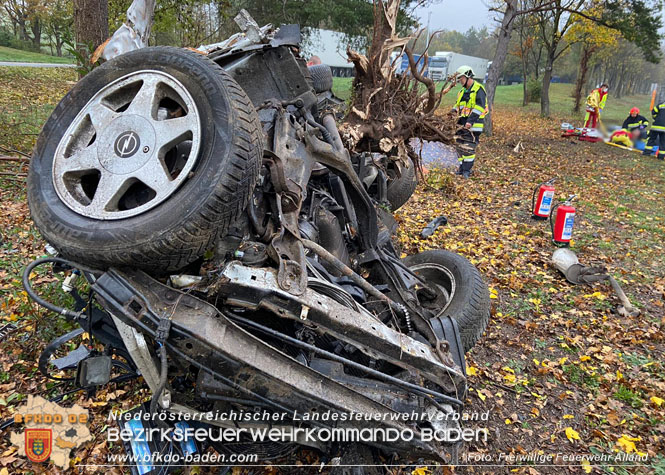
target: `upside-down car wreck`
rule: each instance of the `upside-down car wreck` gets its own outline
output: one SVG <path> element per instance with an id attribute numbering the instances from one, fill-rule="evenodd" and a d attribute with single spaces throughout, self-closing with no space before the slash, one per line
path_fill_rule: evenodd
<path id="1" fill-rule="evenodd" d="M 202 53 L 169 47 L 142 48 L 116 57 L 86 75 L 58 105 L 39 136 L 29 174 L 28 197 L 34 223 L 58 254 L 32 263 L 23 275 L 26 288 L 37 302 L 76 321 L 81 328 L 56 340 L 43 354 L 39 366 L 47 375 L 55 362 L 60 369 L 76 369 L 76 383 L 88 389 L 120 379 L 118 375 L 140 375 L 153 393 L 149 411 L 183 413 L 240 410 L 274 411 L 286 415 L 281 426 L 363 428 L 368 424 L 350 417 L 333 421 L 301 416 L 323 413 L 376 415 L 372 423 L 377 428 L 407 429 L 416 435 L 412 440 L 371 441 L 352 448 L 363 455 L 346 463 L 373 463 L 371 457 L 397 455 L 402 462 L 422 459 L 449 463 L 458 456 L 460 441 L 430 440 L 417 436 L 424 430 L 458 428 L 466 389 L 464 354 L 482 334 L 489 319 L 489 293 L 476 268 L 461 256 L 439 249 L 402 258 L 391 240 L 397 225 L 389 210 L 400 206 L 388 191 L 396 180 L 414 178 L 406 172 L 398 176 L 388 170 L 389 158 L 375 153 L 349 154 L 335 125 L 338 101 L 331 92 L 332 78 L 326 66 L 307 67 L 299 55 L 300 32 L 296 26 L 258 28 L 246 17 L 241 34 Z M 55 271 L 67 273 L 66 287 L 78 300 L 78 308 L 68 311 L 38 297 L 28 280 L 33 268 L 51 262 Z M 300 441 L 264 446 L 265 458 L 283 456 L 287 449 L 304 443 L 330 456 L 352 453 L 341 443 Z M 96 349 L 54 361 L 58 347 L 84 330 L 94 338 Z M 89 298 L 82 298 L 72 280 L 79 275 L 88 283 Z M 385 415 L 418 414 L 428 417 L 393 417 Z M 235 450 L 231 445 L 218 446 L 219 451 Z"/>

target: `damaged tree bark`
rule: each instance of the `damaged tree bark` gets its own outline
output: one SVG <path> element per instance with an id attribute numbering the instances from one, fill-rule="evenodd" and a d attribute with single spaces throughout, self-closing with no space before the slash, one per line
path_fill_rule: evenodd
<path id="1" fill-rule="evenodd" d="M 395 29 L 400 0 L 374 0 L 374 27 L 372 40 L 367 56 L 348 49 L 348 57 L 355 64 L 356 75 L 353 82 L 353 90 L 350 111 L 341 127 L 342 136 L 350 150 L 357 152 L 378 152 L 386 154 L 396 160 L 406 160 L 409 156 L 422 172 L 420 159 L 409 144 L 410 139 L 415 138 L 452 144 L 454 139 L 456 117 L 451 114 L 436 114 L 442 98 L 454 85 L 454 78 L 437 93 L 435 83 L 423 74 L 424 66 L 428 59 L 425 51 L 425 61 L 418 65 L 407 45 L 411 37 L 401 38 L 396 35 Z M 395 65 L 391 60 L 391 53 L 398 48 L 408 57 L 409 70 L 397 76 Z"/>

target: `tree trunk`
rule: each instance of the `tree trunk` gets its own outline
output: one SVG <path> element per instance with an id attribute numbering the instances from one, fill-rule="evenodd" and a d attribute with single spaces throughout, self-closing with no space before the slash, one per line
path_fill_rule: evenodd
<path id="1" fill-rule="evenodd" d="M 527 59 L 523 51 L 522 58 L 522 67 L 523 89 L 523 102 L 522 106 L 524 107 L 528 105 L 528 88 L 527 84 L 528 76 L 528 72 Z"/>
<path id="2" fill-rule="evenodd" d="M 553 51 L 549 51 L 547 57 L 547 61 L 544 73 L 543 74 L 543 78 L 541 94 L 541 117 L 550 117 L 550 108 L 549 91 L 552 75 L 555 52 Z"/>
<path id="3" fill-rule="evenodd" d="M 19 29 L 20 39 L 25 42 L 29 42 L 30 38 L 27 31 L 27 27 L 25 18 L 21 18 L 17 20 L 18 27 Z"/>
<path id="4" fill-rule="evenodd" d="M 76 37 L 76 48 L 84 58 L 88 59 L 96 47 L 102 43 L 109 37 L 108 20 L 108 0 L 74 0 L 74 25 Z"/>
<path id="5" fill-rule="evenodd" d="M 582 100 L 582 96 L 588 73 L 588 64 L 593 52 L 592 48 L 584 44 L 582 51 L 579 70 L 575 88 L 574 97 L 575 101 L 574 106 L 574 112 L 579 112 Z"/>
<path id="6" fill-rule="evenodd" d="M 39 18 L 35 17 L 31 22 L 31 28 L 33 35 L 32 41 L 34 49 L 39 52 L 41 48 L 41 33 L 42 29 L 41 22 Z"/>
<path id="7" fill-rule="evenodd" d="M 487 99 L 487 105 L 489 112 L 485 118 L 484 124 L 484 132 L 487 136 L 492 134 L 492 114 L 494 98 L 500 75 L 501 75 L 507 54 L 514 22 L 517 12 L 517 6 L 518 0 L 506 0 L 506 7 L 499 32 L 497 44 L 494 57 L 490 66 L 486 85 Z"/>

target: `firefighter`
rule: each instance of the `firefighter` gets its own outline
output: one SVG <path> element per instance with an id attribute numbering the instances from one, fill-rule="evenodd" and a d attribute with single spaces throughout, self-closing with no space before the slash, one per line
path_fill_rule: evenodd
<path id="1" fill-rule="evenodd" d="M 665 101 L 655 106 L 651 112 L 653 121 L 649 133 L 649 139 L 643 154 L 646 155 L 650 155 L 655 154 L 658 159 L 665 160 L 665 154 L 663 151 L 665 150 Z"/>
<path id="2" fill-rule="evenodd" d="M 592 90 L 586 100 L 586 108 L 585 123 L 584 127 L 587 128 L 595 129 L 597 122 L 600 118 L 600 114 L 605 106 L 609 88 L 608 84 L 604 83 L 598 88 Z"/>
<path id="3" fill-rule="evenodd" d="M 483 130 L 484 118 L 487 113 L 485 88 L 481 83 L 475 80 L 472 68 L 468 66 L 461 66 L 456 71 L 459 84 L 463 86 L 458 94 L 456 103 L 453 109 L 458 115 L 457 124 L 462 127 L 455 134 L 456 147 L 458 152 L 460 165 L 457 173 L 465 178 L 469 178 L 474 163 L 476 150 L 480 135 Z"/>
<path id="4" fill-rule="evenodd" d="M 646 139 L 647 135 L 647 129 L 649 125 L 649 121 L 644 117 L 639 114 L 640 110 L 636 107 L 633 107 L 630 111 L 630 113 L 623 123 L 622 128 L 623 129 L 627 130 L 633 134 L 633 138 L 637 137 L 641 139 Z"/>

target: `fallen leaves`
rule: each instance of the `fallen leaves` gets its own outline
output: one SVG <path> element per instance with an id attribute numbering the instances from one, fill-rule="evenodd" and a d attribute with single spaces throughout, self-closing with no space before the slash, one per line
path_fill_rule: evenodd
<path id="1" fill-rule="evenodd" d="M 576 440 L 581 440 L 577 431 L 576 431 L 571 427 L 566 427 L 565 432 L 565 434 L 567 438 L 570 442 L 574 442 Z"/>
<path id="2" fill-rule="evenodd" d="M 642 441 L 641 437 L 632 437 L 623 435 L 617 440 L 617 444 L 624 452 L 629 453 L 636 452 L 639 456 L 644 454 L 640 452 L 637 449 L 635 442 Z"/>

